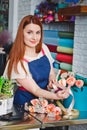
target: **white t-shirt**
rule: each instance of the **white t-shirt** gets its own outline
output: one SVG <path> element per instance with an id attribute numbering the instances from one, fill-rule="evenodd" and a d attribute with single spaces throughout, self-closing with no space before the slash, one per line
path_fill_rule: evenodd
<path id="1" fill-rule="evenodd" d="M 21 64 L 19 61 L 17 68 L 19 73 L 17 73 L 14 71 L 14 67 L 12 70 L 11 77 L 11 81 L 12 79 L 15 83 L 16 81 L 14 80 L 20 78 L 18 79 L 28 78 L 32 78 L 32 76 L 29 70 L 27 62 L 23 61 L 24 67 L 26 68 L 27 74 L 25 72 L 21 65 Z M 49 50 L 47 46 L 43 43 L 42 46 L 43 49 L 45 54 L 48 58 L 51 66 L 52 66 L 52 64 L 54 61 L 54 59 L 53 59 Z M 38 55 L 37 57 L 32 57 L 34 58 L 30 57 L 29 57 L 25 55 L 24 58 L 25 59 L 29 60 L 27 61 L 32 61 L 38 59 L 43 56 L 42 50 Z M 3 77 L 8 78 L 7 75 L 7 73 L 8 63 L 7 63 L 3 76 Z"/>

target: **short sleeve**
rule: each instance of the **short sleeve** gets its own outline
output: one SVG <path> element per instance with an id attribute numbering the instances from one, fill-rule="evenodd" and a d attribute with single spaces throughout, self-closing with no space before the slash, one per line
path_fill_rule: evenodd
<path id="1" fill-rule="evenodd" d="M 31 78 L 31 75 L 28 69 L 28 65 L 27 62 L 23 61 L 24 67 L 26 68 L 27 74 L 26 73 L 22 67 L 20 61 L 17 66 L 18 72 L 18 73 L 14 71 L 14 67 L 12 68 L 11 79 L 14 80 L 20 78 L 20 79 L 27 78 Z M 5 69 L 5 70 L 3 74 L 3 78 L 4 77 L 8 78 L 7 74 L 8 64 L 8 62 Z"/>

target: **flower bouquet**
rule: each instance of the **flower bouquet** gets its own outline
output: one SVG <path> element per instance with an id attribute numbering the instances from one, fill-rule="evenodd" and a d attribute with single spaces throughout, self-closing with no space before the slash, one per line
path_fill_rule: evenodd
<path id="1" fill-rule="evenodd" d="M 66 87 L 69 86 L 70 86 L 70 90 L 72 93 L 68 98 L 63 100 L 63 104 L 66 108 L 70 108 L 69 107 L 73 100 L 73 103 L 72 108 L 77 109 L 80 111 L 86 111 L 87 107 L 87 103 L 85 101 L 87 97 L 87 85 L 85 83 L 84 77 L 83 79 L 81 76 L 76 76 L 78 75 L 72 72 L 67 72 L 69 73 L 64 73 L 60 75 L 60 78 L 66 80 Z M 71 73 L 72 73 L 72 75 L 68 75 Z"/>
<path id="2" fill-rule="evenodd" d="M 59 120 L 61 119 L 62 112 L 61 108 L 54 104 L 55 103 L 50 102 L 44 98 L 40 97 L 41 98 L 32 99 L 28 108 L 29 112 L 34 113 L 47 114 L 47 117 L 53 118 L 57 118 L 55 119 Z"/>
<path id="3" fill-rule="evenodd" d="M 63 103 L 65 99 L 64 100 L 52 101 L 51 102 L 43 98 L 38 98 L 31 100 L 30 104 L 28 106 L 28 110 L 32 113 L 43 113 L 47 114 L 48 117 L 52 117 L 52 118 L 57 116 L 60 117 L 61 117 L 62 114 L 63 118 L 71 119 L 72 118 L 77 118 L 79 115 L 79 111 L 78 109 L 74 109 L 75 99 L 74 100 L 74 95 L 72 91 L 72 87 L 76 93 L 77 92 L 75 87 L 76 87 L 82 91 L 82 88 L 84 84 L 83 80 L 79 79 L 76 79 L 76 77 L 75 73 L 71 72 L 61 73 L 60 71 L 57 76 L 57 85 L 53 84 L 53 89 L 49 90 L 50 91 L 54 92 L 58 92 L 62 90 L 63 89 L 67 90 L 68 91 L 69 91 L 71 97 L 72 95 L 72 101 L 71 99 L 69 107 L 65 107 Z"/>
<path id="4" fill-rule="evenodd" d="M 70 101 L 69 99 L 69 104 L 67 108 L 67 104 L 66 106 L 67 102 L 64 104 L 65 100 L 68 101 L 67 99 L 69 98 L 62 100 L 56 102 L 58 106 L 62 109 L 64 116 L 64 117 L 69 118 L 73 118 L 74 116 L 74 118 L 78 116 L 79 114 L 79 110 L 78 109 L 74 109 L 75 101 L 75 99 L 73 91 L 77 92 L 77 89 L 75 88 L 81 89 L 82 92 L 83 88 L 82 90 L 84 84 L 83 80 L 79 79 L 76 79 L 76 76 L 74 72 L 69 72 L 61 73 L 61 71 L 60 71 L 57 76 L 57 85 L 53 84 L 54 92 L 58 92 L 62 90 L 62 89 L 66 89 L 64 90 L 69 91 L 70 96 L 68 97 L 72 97 Z"/>

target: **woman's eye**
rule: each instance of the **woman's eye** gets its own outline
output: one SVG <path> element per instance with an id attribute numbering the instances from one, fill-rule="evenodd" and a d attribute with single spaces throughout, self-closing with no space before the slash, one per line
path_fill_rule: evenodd
<path id="1" fill-rule="evenodd" d="M 26 33 L 31 34 L 30 30 L 29 32 Z"/>
<path id="2" fill-rule="evenodd" d="M 35 34 L 40 34 L 42 32 L 39 31 Z"/>

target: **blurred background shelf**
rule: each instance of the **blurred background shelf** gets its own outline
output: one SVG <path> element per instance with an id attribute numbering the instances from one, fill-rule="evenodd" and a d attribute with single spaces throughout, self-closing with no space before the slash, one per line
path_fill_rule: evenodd
<path id="1" fill-rule="evenodd" d="M 87 15 L 87 6 L 83 6 L 77 5 L 79 6 L 68 7 L 59 9 L 58 13 L 61 15 L 72 16 L 78 16 L 83 15 Z"/>

